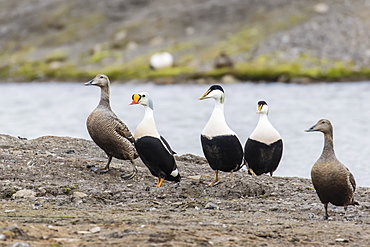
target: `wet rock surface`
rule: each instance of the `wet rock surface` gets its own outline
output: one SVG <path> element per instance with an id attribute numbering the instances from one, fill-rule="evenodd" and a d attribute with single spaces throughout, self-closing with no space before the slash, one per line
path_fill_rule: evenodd
<path id="1" fill-rule="evenodd" d="M 87 165 L 104 166 L 106 162 L 105 154 L 91 141 L 76 138 L 47 136 L 31 140 L 25 140 L 5 135 L 0 135 L 0 246 L 107 246 L 111 245 L 142 246 L 289 246 L 293 245 L 308 246 L 345 245 L 366 246 L 370 243 L 369 188 L 358 187 L 355 195 L 361 206 L 355 207 L 349 206 L 345 216 L 343 207 L 329 206 L 329 220 L 323 220 L 324 210 L 315 192 L 309 179 L 265 176 L 253 177 L 242 171 L 235 173 L 232 182 L 228 181 L 229 174 L 221 173 L 221 178 L 225 181 L 213 187 L 208 186 L 214 175 L 204 158 L 188 154 L 176 157 L 179 169 L 183 179 L 180 183 L 165 182 L 161 188 L 155 188 L 156 180 L 138 158 L 137 160 L 138 174 L 133 180 L 121 180 L 120 174 L 131 170 L 129 162 L 113 159 L 112 168 L 107 174 L 97 174 L 86 168 Z M 29 196 L 17 196 L 23 191 Z"/>

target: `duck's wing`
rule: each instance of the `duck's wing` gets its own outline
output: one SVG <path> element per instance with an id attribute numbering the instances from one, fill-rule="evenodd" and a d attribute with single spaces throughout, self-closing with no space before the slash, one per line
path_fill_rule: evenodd
<path id="1" fill-rule="evenodd" d="M 121 121 L 117 116 L 115 119 L 115 120 L 117 123 L 116 128 L 116 132 L 121 136 L 127 139 L 132 143 L 135 141 L 133 136 L 126 124 Z"/>
<path id="2" fill-rule="evenodd" d="M 162 135 L 161 137 L 160 135 L 161 140 L 164 144 L 166 148 L 169 152 L 169 153 L 173 155 L 177 153 L 176 152 L 172 150 L 169 144 Z"/>
<path id="3" fill-rule="evenodd" d="M 356 188 L 356 184 L 355 179 L 353 175 L 348 169 L 347 167 L 347 169 L 349 172 L 349 179 L 353 189 L 354 192 Z"/>

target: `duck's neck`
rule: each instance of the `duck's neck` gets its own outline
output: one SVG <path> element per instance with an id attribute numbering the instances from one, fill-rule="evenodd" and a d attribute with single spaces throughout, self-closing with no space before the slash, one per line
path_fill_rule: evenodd
<path id="1" fill-rule="evenodd" d="M 213 115 L 220 116 L 222 116 L 223 120 L 224 118 L 224 104 L 223 104 L 216 100 L 215 103 L 215 104 L 211 117 L 211 119 Z"/>
<path id="2" fill-rule="evenodd" d="M 154 112 L 150 107 L 146 106 L 143 108 L 145 109 L 145 113 L 144 116 L 143 121 L 152 121 L 155 125 L 154 118 Z"/>
<path id="3" fill-rule="evenodd" d="M 145 113 L 143 119 L 139 124 L 136 129 L 134 135 L 135 139 L 142 138 L 140 137 L 147 136 L 151 136 L 159 138 L 160 136 L 157 130 L 154 118 L 154 113 L 152 109 L 150 107 L 146 106 L 143 108 L 145 109 Z"/>
<path id="4" fill-rule="evenodd" d="M 224 105 L 218 101 L 215 101 L 215 106 L 211 116 L 208 122 L 202 132 L 202 135 L 209 136 L 207 137 L 212 137 L 220 135 L 235 135 L 235 134 L 229 127 L 226 122 L 224 114 Z"/>
<path id="5" fill-rule="evenodd" d="M 101 95 L 99 105 L 102 106 L 106 107 L 110 109 L 111 109 L 110 104 L 110 91 L 109 86 L 103 86 L 105 87 L 101 87 Z"/>
<path id="6" fill-rule="evenodd" d="M 333 137 L 332 133 L 324 133 L 324 144 L 323 151 L 321 156 L 327 158 L 335 158 L 334 145 L 333 141 Z"/>
<path id="7" fill-rule="evenodd" d="M 269 122 L 267 114 L 264 114 L 260 113 L 259 116 L 260 114 L 259 119 L 259 123 Z"/>

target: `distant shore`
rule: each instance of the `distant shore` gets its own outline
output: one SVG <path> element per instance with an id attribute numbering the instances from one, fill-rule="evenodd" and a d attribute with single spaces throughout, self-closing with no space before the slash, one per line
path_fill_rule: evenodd
<path id="1" fill-rule="evenodd" d="M 370 21 L 367 17 L 370 7 L 363 1 L 330 0 L 326 1 L 283 0 L 251 1 L 236 0 L 233 4 L 220 0 L 209 2 L 190 1 L 185 8 L 181 2 L 155 1 L 144 0 L 137 4 L 115 0 L 106 3 L 95 0 L 80 0 L 68 3 L 61 1 L 46 3 L 31 4 L 26 0 L 18 0 L 16 5 L 3 3 L 0 18 L 3 28 L 1 29 L 0 80 L 9 82 L 46 81 L 84 81 L 100 73 L 108 74 L 112 81 L 123 82 L 136 80 L 149 81 L 160 84 L 189 83 L 210 83 L 214 81 L 228 83 L 244 81 L 267 82 L 302 83 L 341 81 L 361 81 L 370 79 L 370 51 L 366 45 L 370 43 Z M 150 70 L 149 65 L 150 57 L 154 54 L 163 51 L 171 53 L 174 58 L 174 67 L 157 70 Z M 233 69 L 215 69 L 215 59 L 222 53 L 227 54 L 233 62 Z M 79 9 L 78 18 L 74 13 Z M 99 4 L 99 8 L 89 9 Z"/>

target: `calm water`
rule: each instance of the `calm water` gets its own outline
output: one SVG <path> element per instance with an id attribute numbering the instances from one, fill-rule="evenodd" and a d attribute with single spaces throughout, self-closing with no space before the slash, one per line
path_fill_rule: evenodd
<path id="1" fill-rule="evenodd" d="M 334 126 L 334 138 L 337 157 L 351 170 L 359 186 L 370 186 L 370 147 L 369 143 L 370 133 L 369 127 L 370 117 L 370 83 L 341 83 L 306 85 L 268 84 L 247 84 L 224 85 L 226 96 L 225 113 L 228 124 L 238 135 L 243 145 L 255 127 L 259 117 L 255 112 L 257 102 L 262 99 L 266 100 L 270 107 L 269 119 L 282 135 L 284 142 L 284 153 L 282 161 L 275 176 L 288 176 L 309 177 L 311 167 L 321 153 L 323 144 L 323 135 L 319 133 L 305 133 L 304 130 L 312 126 L 321 118 L 330 119 Z M 99 102 L 100 90 L 96 87 L 87 87 L 80 83 L 28 83 L 26 84 L 0 84 L 0 117 L 0 133 L 25 137 L 31 139 L 46 135 L 67 136 L 90 139 L 85 126 L 86 118 Z M 201 101 L 197 100 L 210 86 L 204 85 L 173 85 L 163 86 L 147 84 L 136 85 L 132 84 L 118 85 L 112 84 L 111 89 L 111 102 L 113 110 L 133 131 L 143 116 L 143 107 L 138 105 L 129 106 L 132 94 L 144 91 L 150 93 L 154 103 L 155 116 L 158 130 L 169 142 L 174 150 L 179 154 L 191 153 L 203 156 L 199 136 L 213 109 L 214 103 L 211 99 Z"/>

